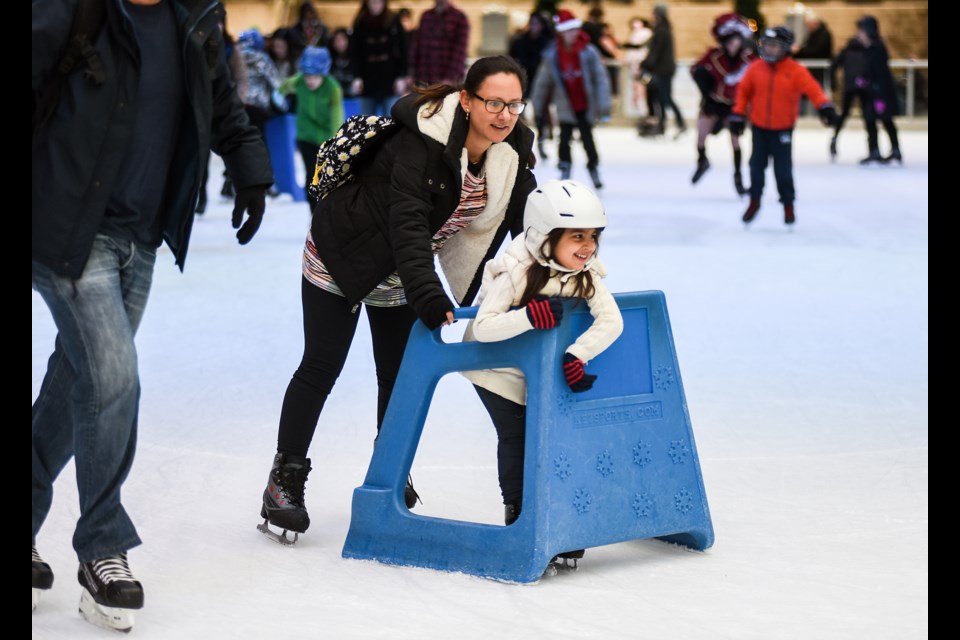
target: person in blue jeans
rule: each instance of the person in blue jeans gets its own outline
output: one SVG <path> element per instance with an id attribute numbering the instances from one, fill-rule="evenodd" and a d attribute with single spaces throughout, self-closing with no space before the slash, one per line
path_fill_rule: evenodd
<path id="1" fill-rule="evenodd" d="M 142 542 L 119 496 L 135 456 L 140 390 L 135 336 L 148 301 L 157 249 L 165 240 L 182 270 L 209 149 L 222 156 L 237 188 L 232 224 L 242 245 L 250 241 L 262 222 L 266 188 L 274 182 L 268 152 L 257 129 L 250 124 L 227 66 L 218 21 L 224 17 L 223 6 L 197 0 L 106 0 L 102 25 L 87 47 L 77 53 L 69 35 L 79 1 L 34 0 L 32 24 L 32 87 L 35 107 L 32 155 L 32 285 L 47 304 L 58 332 L 44 379 L 32 408 L 32 513 L 33 605 L 36 609 L 39 595 L 53 586 L 53 572 L 37 551 L 37 538 L 51 507 L 54 482 L 72 457 L 75 461 L 80 513 L 72 541 L 79 560 L 80 612 L 90 623 L 125 632 L 133 626 L 133 612 L 144 605 L 143 587 L 130 570 L 126 552 Z M 74 72 L 65 75 L 59 70 L 65 51 L 79 61 Z M 60 100 L 45 100 L 57 86 Z"/>

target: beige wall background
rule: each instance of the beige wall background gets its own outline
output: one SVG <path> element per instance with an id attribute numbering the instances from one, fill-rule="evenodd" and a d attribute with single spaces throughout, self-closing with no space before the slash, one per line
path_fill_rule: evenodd
<path id="1" fill-rule="evenodd" d="M 879 20 L 881 34 L 887 43 L 892 59 L 913 58 L 926 59 L 928 55 L 928 1 L 897 0 L 869 2 L 815 1 L 803 3 L 802 7 L 812 9 L 824 20 L 834 37 L 834 47 L 837 52 L 855 32 L 855 22 L 861 15 L 872 14 Z M 713 42 L 709 30 L 715 16 L 732 10 L 733 3 L 692 0 L 676 0 L 666 3 L 673 26 L 678 58 L 687 59 L 699 57 Z M 234 35 L 247 28 L 258 27 L 264 35 L 295 22 L 301 0 L 224 0 L 228 15 L 228 29 Z M 465 12 L 471 23 L 469 55 L 476 56 L 483 40 L 483 15 L 490 13 L 507 14 L 511 33 L 523 26 L 534 5 L 533 1 L 493 2 L 486 0 L 451 0 L 453 4 Z M 651 17 L 657 0 L 635 0 L 632 4 L 601 2 L 606 21 L 611 27 L 616 38 L 624 42 L 628 34 L 628 22 L 632 16 Z M 319 0 L 313 3 L 324 22 L 332 28 L 351 25 L 360 5 L 360 0 L 343 1 Z M 769 24 L 784 24 L 792 11 L 801 8 L 797 2 L 766 1 L 760 3 L 760 9 Z M 392 10 L 409 7 L 418 21 L 421 13 L 434 5 L 433 0 L 389 0 Z M 591 5 L 578 2 L 568 2 L 559 4 L 584 20 Z"/>

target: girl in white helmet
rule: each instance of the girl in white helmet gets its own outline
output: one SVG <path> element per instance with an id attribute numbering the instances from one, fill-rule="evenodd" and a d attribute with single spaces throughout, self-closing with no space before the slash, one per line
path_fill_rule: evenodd
<path id="1" fill-rule="evenodd" d="M 515 238 L 504 253 L 486 264 L 480 289 L 478 314 L 465 330 L 464 341 L 492 342 L 509 339 L 530 330 L 549 330 L 560 324 L 563 310 L 560 298 L 578 298 L 586 301 L 595 321 L 565 351 L 561 372 L 572 392 L 584 392 L 593 386 L 597 376 L 584 372 L 585 364 L 612 344 L 622 332 L 623 320 L 616 302 L 601 280 L 607 273 L 597 255 L 600 234 L 607 225 L 607 217 L 600 199 L 584 184 L 571 180 L 552 180 L 533 191 L 528 197 L 524 213 L 524 232 Z M 498 436 L 498 472 L 505 510 L 505 524 L 510 525 L 521 515 L 526 417 L 526 384 L 521 370 L 501 368 L 463 372 L 473 383 L 496 428 Z M 582 550 L 560 556 L 582 557 Z"/>

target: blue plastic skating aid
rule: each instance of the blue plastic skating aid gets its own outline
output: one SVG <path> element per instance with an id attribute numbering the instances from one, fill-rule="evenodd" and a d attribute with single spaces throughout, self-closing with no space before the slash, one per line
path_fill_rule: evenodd
<path id="1" fill-rule="evenodd" d="M 342 553 L 345 558 L 370 559 L 385 563 L 459 572 L 510 582 L 538 582 L 551 559 L 558 553 L 635 539 L 658 538 L 703 551 L 713 545 L 714 535 L 663 293 L 655 291 L 615 294 L 624 319 L 624 332 L 610 348 L 588 363 L 587 371 L 598 376 L 597 384 L 587 392 L 572 394 L 563 379 L 561 361 L 565 348 L 593 322 L 586 305 L 565 301 L 562 324 L 553 331 L 530 331 L 501 343 L 443 343 L 439 330 L 431 331 L 418 321 L 413 329 L 364 483 L 354 491 L 351 523 Z M 434 389 L 445 373 L 504 366 L 519 367 L 527 375 L 528 391 L 523 510 L 518 520 L 510 526 L 487 525 L 418 515 L 404 506 L 403 491 L 420 438 Z M 476 307 L 457 310 L 457 318 L 474 317 Z"/>
<path id="2" fill-rule="evenodd" d="M 299 184 L 296 178 L 296 163 L 301 161 L 296 146 L 296 117 L 292 113 L 273 117 L 267 121 L 265 128 L 265 138 L 273 170 L 277 191 L 290 194 L 296 202 L 306 202 L 306 194 L 304 185 Z M 312 177 L 312 169 L 307 177 Z"/>

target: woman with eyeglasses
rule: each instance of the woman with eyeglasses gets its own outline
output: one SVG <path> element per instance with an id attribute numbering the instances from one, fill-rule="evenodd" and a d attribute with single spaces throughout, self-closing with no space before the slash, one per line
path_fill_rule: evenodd
<path id="1" fill-rule="evenodd" d="M 263 498 L 261 531 L 280 542 L 290 543 L 285 532 L 303 533 L 310 525 L 303 492 L 311 466 L 308 450 L 323 407 L 346 360 L 363 306 L 370 326 L 378 387 L 377 429 L 379 433 L 412 325 L 418 318 L 432 329 L 452 323 L 455 305 L 446 292 L 434 265 L 436 255 L 457 305 L 470 305 L 479 290 L 484 264 L 493 257 L 508 235 L 520 235 L 527 196 L 537 185 L 533 173 L 533 132 L 518 119 L 523 110 L 525 71 L 509 56 L 479 58 L 468 71 L 463 86 L 432 85 L 402 97 L 392 108 L 392 118 L 401 124 L 385 142 L 351 169 L 357 177 L 334 191 L 315 206 L 302 262 L 304 355 L 286 390 L 279 421 L 278 446 Z M 418 497 L 409 479 L 404 497 L 408 508 L 414 507 Z M 268 524 L 285 530 L 279 535 L 269 529 Z"/>

